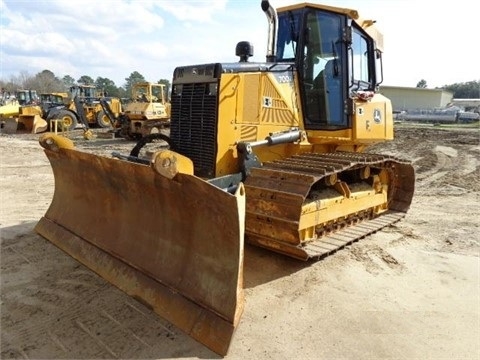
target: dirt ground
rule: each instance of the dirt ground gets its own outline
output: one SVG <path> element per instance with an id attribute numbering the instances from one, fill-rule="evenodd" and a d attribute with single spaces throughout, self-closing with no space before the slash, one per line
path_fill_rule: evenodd
<path id="1" fill-rule="evenodd" d="M 398 125 L 395 141 L 376 146 L 371 151 L 395 155 L 412 161 L 417 173 L 416 190 L 411 209 L 404 220 L 370 236 L 318 262 L 303 263 L 251 246 L 246 246 L 245 263 L 246 308 L 225 359 L 480 359 L 480 247 L 479 243 L 480 209 L 480 128 L 468 129 Z M 33 231 L 35 224 L 46 211 L 53 195 L 54 181 L 50 166 L 37 141 L 38 135 L 22 134 L 12 135 L 0 134 L 1 254 L 1 359 L 94 359 L 119 358 L 128 359 L 214 358 L 218 356 L 77 262 Z M 108 157 L 112 150 L 131 148 L 134 144 L 125 140 L 99 138 L 87 142 L 74 132 L 73 136 L 79 148 L 102 150 Z"/>

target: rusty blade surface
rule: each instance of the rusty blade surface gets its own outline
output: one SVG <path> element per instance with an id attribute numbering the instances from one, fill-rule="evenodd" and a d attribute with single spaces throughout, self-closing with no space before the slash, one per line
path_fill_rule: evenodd
<path id="1" fill-rule="evenodd" d="M 149 166 L 63 149 L 53 151 L 46 149 L 46 154 L 51 164 L 55 179 L 55 191 L 51 205 L 36 227 L 36 231 L 75 258 L 130 295 L 150 306 L 153 310 L 220 355 L 226 355 L 230 341 L 243 309 L 243 245 L 245 201 L 242 185 L 234 196 L 194 176 L 181 174 L 170 180 L 158 174 Z"/>

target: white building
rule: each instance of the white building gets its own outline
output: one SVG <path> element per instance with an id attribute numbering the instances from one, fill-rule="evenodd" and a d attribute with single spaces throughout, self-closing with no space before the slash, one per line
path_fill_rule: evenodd
<path id="1" fill-rule="evenodd" d="M 441 108 L 444 108 L 451 104 L 453 99 L 453 93 L 443 89 L 433 89 L 410 87 L 386 86 L 380 86 L 380 93 L 382 94 L 391 100 L 394 112 L 409 111 L 429 110 Z"/>

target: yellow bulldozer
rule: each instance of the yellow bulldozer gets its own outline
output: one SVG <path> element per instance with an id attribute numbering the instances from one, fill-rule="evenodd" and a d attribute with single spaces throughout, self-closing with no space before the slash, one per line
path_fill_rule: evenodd
<path id="1" fill-rule="evenodd" d="M 4 101 L 4 105 L 0 106 L 0 119 L 1 127 L 5 133 L 15 133 L 18 131 L 22 132 L 23 131 L 34 132 L 34 126 L 28 121 L 24 122 L 20 117 L 22 109 L 26 107 L 36 107 L 41 102 L 36 90 L 32 90 L 18 89 L 8 100 Z M 43 125 L 38 124 L 41 128 Z"/>
<path id="2" fill-rule="evenodd" d="M 3 118 L 17 116 L 19 111 L 20 104 L 16 96 L 12 95 L 8 93 L 2 93 L 2 97 L 0 100 L 0 117 Z"/>
<path id="3" fill-rule="evenodd" d="M 310 3 L 297 4 L 275 9 L 265 0 L 260 3 L 268 22 L 268 45 L 265 62 L 249 62 L 254 50 L 249 42 L 238 42 L 236 53 L 240 60 L 232 63 L 210 63 L 176 67 L 172 82 L 170 134 L 166 139 L 170 147 L 143 156 L 138 146 L 129 154 L 116 154 L 110 158 L 78 150 L 71 140 L 46 133 L 40 140 L 55 175 L 55 193 L 50 207 L 36 226 L 36 231 L 69 254 L 133 297 L 137 298 L 197 340 L 219 354 L 226 354 L 243 309 L 244 299 L 243 283 L 244 241 L 304 261 L 318 260 L 403 218 L 409 209 L 414 191 L 415 175 L 410 162 L 389 155 L 369 153 L 368 146 L 394 138 L 391 102 L 377 91 L 382 79 L 382 58 L 383 40 L 373 21 L 362 19 L 355 10 Z"/>
<path id="4" fill-rule="evenodd" d="M 170 120 L 171 105 L 166 94 L 166 88 L 164 84 L 147 82 L 137 82 L 132 87 L 132 94 L 131 101 L 124 105 L 124 112 L 110 121 L 115 123 L 116 133 L 121 137 L 132 139 L 138 139 L 151 134 L 158 133 L 164 128 L 169 126 Z"/>
<path id="5" fill-rule="evenodd" d="M 47 131 L 50 127 L 50 120 L 54 118 L 55 113 L 66 107 L 66 102 L 68 101 L 68 97 L 67 93 L 53 93 L 44 93 L 40 94 L 39 99 L 36 103 L 23 105 L 19 109 L 19 114 L 17 118 L 17 125 L 16 132 L 20 132 L 39 133 Z"/>

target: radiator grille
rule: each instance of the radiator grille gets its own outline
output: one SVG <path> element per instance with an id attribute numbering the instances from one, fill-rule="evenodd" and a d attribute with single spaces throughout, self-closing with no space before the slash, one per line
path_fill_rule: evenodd
<path id="1" fill-rule="evenodd" d="M 170 128 L 171 146 L 173 150 L 191 159 L 194 164 L 194 172 L 196 176 L 207 178 L 211 178 L 215 176 L 216 151 L 217 117 L 217 95 L 210 92 L 210 83 L 193 83 L 189 84 L 182 84 L 182 91 L 177 94 L 172 94 L 171 105 L 172 103 Z"/>

